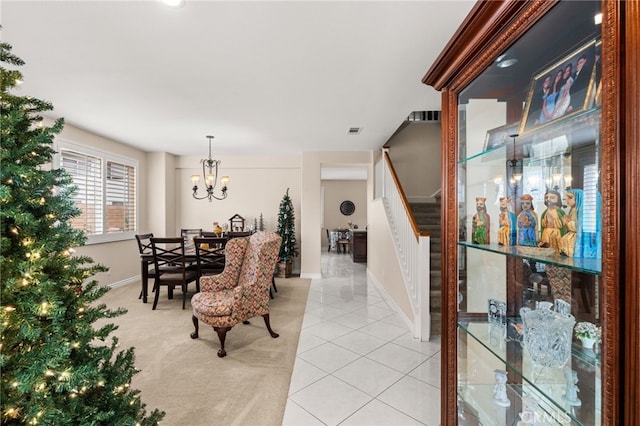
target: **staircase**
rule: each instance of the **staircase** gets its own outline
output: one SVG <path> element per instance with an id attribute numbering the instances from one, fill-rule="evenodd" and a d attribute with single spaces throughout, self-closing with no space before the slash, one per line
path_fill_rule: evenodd
<path id="1" fill-rule="evenodd" d="M 410 203 L 413 214 L 420 231 L 429 232 L 431 236 L 430 241 L 430 302 L 431 324 L 431 335 L 441 335 L 441 287 L 442 283 L 441 274 L 441 207 L 440 198 L 438 195 L 436 202 L 422 203 Z"/>

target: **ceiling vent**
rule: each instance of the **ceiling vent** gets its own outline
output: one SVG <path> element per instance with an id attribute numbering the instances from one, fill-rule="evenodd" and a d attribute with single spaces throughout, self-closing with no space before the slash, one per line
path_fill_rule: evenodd
<path id="1" fill-rule="evenodd" d="M 415 111 L 410 114 L 407 118 L 408 122 L 441 122 L 441 111 L 435 110 L 433 111 Z"/>
<path id="2" fill-rule="evenodd" d="M 356 135 L 360 133 L 361 129 L 362 128 L 356 127 L 351 127 L 350 129 L 349 127 L 347 134 L 350 135 Z"/>

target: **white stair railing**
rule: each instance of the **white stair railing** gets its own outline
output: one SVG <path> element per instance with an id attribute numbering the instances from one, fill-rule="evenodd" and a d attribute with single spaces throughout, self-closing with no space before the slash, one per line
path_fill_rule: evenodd
<path id="1" fill-rule="evenodd" d="M 399 183 L 388 155 L 388 150 L 383 147 L 383 157 L 376 167 L 376 172 L 381 174 L 382 179 L 378 179 L 381 187 L 381 196 L 393 236 L 397 256 L 411 304 L 414 317 L 414 337 L 423 341 L 430 340 L 431 321 L 429 299 L 430 291 L 430 236 L 422 235 L 418 229 L 409 205 Z"/>

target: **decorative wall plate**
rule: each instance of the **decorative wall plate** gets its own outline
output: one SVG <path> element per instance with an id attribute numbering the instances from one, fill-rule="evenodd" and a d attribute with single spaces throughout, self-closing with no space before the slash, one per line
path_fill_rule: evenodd
<path id="1" fill-rule="evenodd" d="M 353 202 L 346 200 L 348 201 L 343 201 L 340 205 L 340 211 L 343 215 L 348 216 L 353 214 L 355 210 L 355 206 Z"/>

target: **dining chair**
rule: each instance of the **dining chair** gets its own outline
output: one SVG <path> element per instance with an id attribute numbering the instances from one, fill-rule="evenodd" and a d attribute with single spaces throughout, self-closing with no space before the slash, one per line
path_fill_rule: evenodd
<path id="1" fill-rule="evenodd" d="M 344 253 L 348 253 L 350 244 L 349 233 L 348 231 L 342 232 L 341 230 L 340 235 L 340 236 L 337 242 L 338 252 L 342 251 Z"/>
<path id="2" fill-rule="evenodd" d="M 188 263 L 185 254 L 185 242 L 183 237 L 151 237 L 151 242 L 153 253 L 154 268 L 159 271 L 166 267 L 171 269 L 155 275 L 154 286 L 155 295 L 152 309 L 155 310 L 158 302 L 160 290 L 160 286 L 167 286 L 170 300 L 172 297 L 174 287 L 180 286 L 183 294 L 182 308 L 185 309 L 188 284 L 195 281 L 197 282 L 198 276 L 197 270 L 192 270 L 188 268 Z"/>
<path id="3" fill-rule="evenodd" d="M 198 276 L 198 285 L 197 290 L 200 291 L 200 277 L 207 275 L 216 275 L 223 271 L 225 264 L 225 260 L 224 249 L 227 242 L 227 238 L 211 237 L 195 237 L 194 239 Z"/>
<path id="4" fill-rule="evenodd" d="M 331 241 L 330 232 L 328 228 L 325 228 L 326 232 L 328 248 L 328 252 L 332 251 L 331 250 Z"/>
<path id="5" fill-rule="evenodd" d="M 136 240 L 138 245 L 139 251 L 140 256 L 147 255 L 153 255 L 151 241 L 149 240 L 153 237 L 153 233 L 148 233 L 146 234 L 139 234 L 135 235 Z M 147 262 L 146 266 L 147 270 L 146 274 L 147 278 L 147 282 L 150 279 L 155 279 L 156 274 L 156 270 L 154 266 L 150 266 Z M 141 299 L 143 295 L 143 291 L 142 288 L 139 295 L 139 299 Z M 148 282 L 141 284 L 148 287 Z M 144 275 L 144 273 L 141 274 L 141 280 Z"/>
<path id="6" fill-rule="evenodd" d="M 185 246 L 186 250 L 193 250 L 194 248 L 193 238 L 202 236 L 203 228 L 181 228 L 181 236 L 185 241 Z"/>

